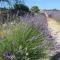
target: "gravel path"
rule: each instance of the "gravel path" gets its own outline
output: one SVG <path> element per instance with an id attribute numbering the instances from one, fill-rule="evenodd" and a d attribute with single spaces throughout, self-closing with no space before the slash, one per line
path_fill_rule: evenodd
<path id="1" fill-rule="evenodd" d="M 55 41 L 54 49 L 56 52 L 60 52 L 60 24 L 55 20 L 51 18 L 48 18 L 48 27 L 50 31 L 52 36 L 55 38 L 54 43 Z"/>

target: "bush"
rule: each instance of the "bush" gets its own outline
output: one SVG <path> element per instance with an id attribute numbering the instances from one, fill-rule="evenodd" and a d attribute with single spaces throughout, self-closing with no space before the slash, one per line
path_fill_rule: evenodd
<path id="1" fill-rule="evenodd" d="M 33 6 L 31 9 L 32 12 L 37 13 L 40 11 L 39 7 L 37 6 Z"/>
<path id="2" fill-rule="evenodd" d="M 42 34 L 40 33 L 42 32 L 37 31 L 39 30 L 34 27 L 36 26 L 31 26 L 25 23 L 19 23 L 21 24 L 13 25 L 11 28 L 11 32 L 1 41 L 0 42 L 0 60 L 36 60 L 41 58 L 45 58 L 46 56 L 46 52 L 48 44 L 47 46 L 43 44 L 46 42 L 44 42 L 44 38 Z"/>

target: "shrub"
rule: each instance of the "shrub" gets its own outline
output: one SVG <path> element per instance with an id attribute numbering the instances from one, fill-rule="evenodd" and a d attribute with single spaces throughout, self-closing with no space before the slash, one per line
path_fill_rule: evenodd
<path id="1" fill-rule="evenodd" d="M 31 9 L 32 12 L 37 13 L 40 11 L 39 7 L 37 6 L 33 6 Z"/>
<path id="2" fill-rule="evenodd" d="M 41 58 L 45 58 L 46 56 L 46 52 L 48 44 L 47 46 L 45 45 L 43 44 L 45 44 L 43 34 L 42 36 L 41 32 L 39 32 L 37 28 L 35 26 L 31 26 L 25 23 L 19 23 L 21 24 L 14 25 L 11 27 L 11 31 L 4 39 L 0 41 L 0 60 L 36 60 Z"/>

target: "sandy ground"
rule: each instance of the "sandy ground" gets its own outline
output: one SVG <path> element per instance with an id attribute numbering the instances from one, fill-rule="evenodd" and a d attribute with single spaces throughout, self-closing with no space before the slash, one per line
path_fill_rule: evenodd
<path id="1" fill-rule="evenodd" d="M 47 18 L 48 20 L 48 27 L 50 31 L 52 36 L 55 37 L 55 41 L 53 41 L 57 44 L 54 45 L 56 45 L 55 48 L 55 49 L 60 50 L 60 25 L 55 19 L 51 18 Z"/>

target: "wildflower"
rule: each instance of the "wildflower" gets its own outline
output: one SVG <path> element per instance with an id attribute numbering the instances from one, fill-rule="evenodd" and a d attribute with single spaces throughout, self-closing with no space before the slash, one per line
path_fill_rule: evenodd
<path id="1" fill-rule="evenodd" d="M 26 53 L 26 56 L 28 56 L 28 53 Z"/>
<path id="2" fill-rule="evenodd" d="M 15 59 L 15 55 L 11 52 L 5 52 L 3 55 L 4 57 L 12 60 L 13 59 Z"/>

